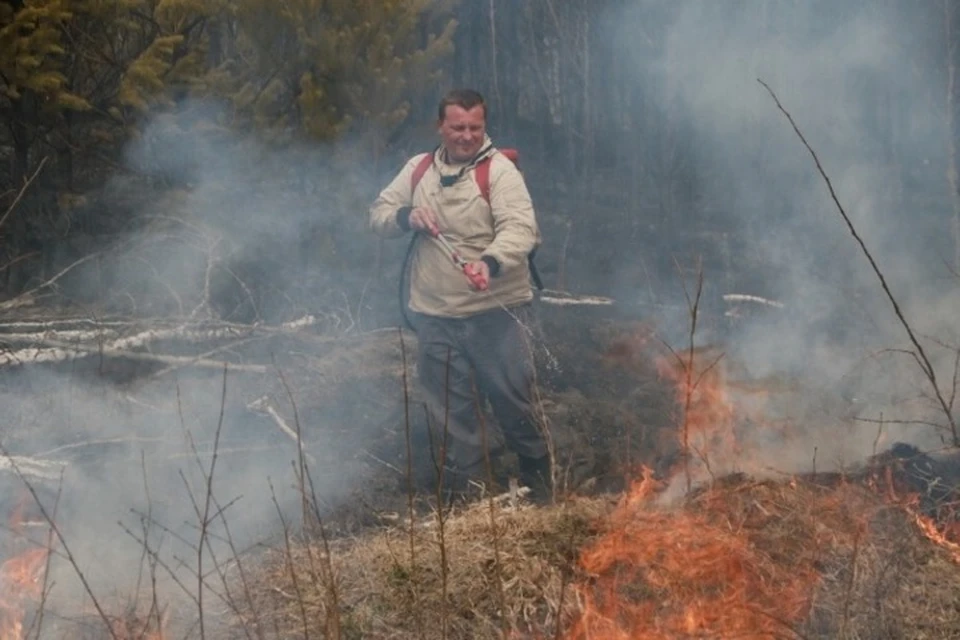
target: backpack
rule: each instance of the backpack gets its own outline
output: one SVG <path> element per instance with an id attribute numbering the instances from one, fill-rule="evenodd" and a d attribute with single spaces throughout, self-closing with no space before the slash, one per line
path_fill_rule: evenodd
<path id="1" fill-rule="evenodd" d="M 490 205 L 490 166 L 492 159 L 492 153 L 475 164 L 474 175 L 482 196 L 486 202 Z M 425 155 L 416 166 L 411 177 L 411 194 L 432 164 L 434 155 L 431 151 Z M 538 290 L 543 290 L 542 280 L 534 262 L 534 257 L 537 249 L 536 248 L 528 255 L 528 262 L 531 276 Z M 506 148 L 497 150 L 508 158 L 519 168 L 519 153 L 516 149 Z"/>
<path id="2" fill-rule="evenodd" d="M 492 155 L 488 155 L 475 165 L 475 178 L 480 189 L 482 195 L 489 205 L 490 202 L 490 186 L 489 182 L 490 166 L 492 159 Z M 416 166 L 411 177 L 411 194 L 414 191 L 417 185 L 431 165 L 433 161 L 433 152 L 426 154 Z M 507 148 L 497 150 L 508 158 L 519 168 L 519 155 L 518 150 Z"/>

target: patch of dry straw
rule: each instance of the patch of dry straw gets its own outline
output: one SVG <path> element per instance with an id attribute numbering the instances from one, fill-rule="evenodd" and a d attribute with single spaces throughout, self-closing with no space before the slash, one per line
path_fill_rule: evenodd
<path id="1" fill-rule="evenodd" d="M 341 638 L 420 638 L 465 638 L 501 638 L 504 627 L 527 638 L 556 627 L 559 610 L 567 617 L 576 612 L 571 581 L 577 553 L 613 504 L 610 500 L 579 498 L 552 508 L 494 506 L 494 516 L 485 500 L 445 517 L 442 545 L 436 516 L 414 524 L 414 556 L 411 562 L 409 525 L 402 525 L 335 545 L 332 559 L 340 608 Z M 258 604 L 263 618 L 292 633 L 282 637 L 302 637 L 305 617 L 312 628 L 322 628 L 328 616 L 329 592 L 308 567 L 322 556 L 322 543 L 312 543 L 292 548 L 293 562 L 288 562 L 287 551 L 276 550 L 265 559 Z"/>
<path id="2" fill-rule="evenodd" d="M 617 505 L 602 499 L 577 499 L 564 506 L 496 510 L 492 527 L 489 504 L 481 503 L 447 517 L 442 547 L 435 517 L 414 526 L 414 558 L 411 562 L 409 527 L 402 525 L 336 544 L 332 559 L 335 574 L 340 634 L 323 633 L 329 619 L 330 589 L 309 568 L 323 554 L 321 543 L 294 546 L 291 556 L 279 550 L 263 558 L 257 600 L 260 617 L 284 637 L 309 637 L 370 638 L 551 638 L 607 640 L 617 638 L 953 638 L 960 629 L 960 568 L 946 560 L 947 554 L 923 537 L 903 512 L 866 488 L 846 481 L 760 481 L 735 475 L 695 491 L 675 505 L 657 505 L 654 500 L 625 498 Z"/>

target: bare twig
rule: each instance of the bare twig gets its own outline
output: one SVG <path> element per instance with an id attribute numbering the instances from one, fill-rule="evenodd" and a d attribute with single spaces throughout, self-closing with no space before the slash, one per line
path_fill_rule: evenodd
<path id="1" fill-rule="evenodd" d="M 419 638 L 425 638 L 425 633 L 420 603 L 420 596 L 417 581 L 418 569 L 415 540 L 415 526 L 413 468 L 413 455 L 409 406 L 409 387 L 407 371 L 406 345 L 404 340 L 402 328 L 398 328 L 401 352 L 403 396 L 404 400 L 404 430 L 406 453 L 407 504 L 409 524 L 408 532 L 411 575 L 414 579 L 410 581 L 414 607 L 415 622 Z"/>
<path id="2" fill-rule="evenodd" d="M 210 511 L 213 500 L 213 483 L 218 451 L 218 447 L 224 421 L 227 389 L 228 366 L 223 367 L 223 378 L 220 403 L 220 407 L 209 471 L 207 472 L 205 498 L 203 517 L 200 522 L 201 530 L 201 537 L 198 546 L 198 575 L 202 575 L 202 550 L 207 537 L 207 532 L 210 520 Z M 203 605 L 203 585 L 201 580 L 198 584 L 198 610 L 201 639 L 205 638 L 205 629 Z"/>
<path id="3" fill-rule="evenodd" d="M 298 572 L 293 563 L 293 550 L 289 528 L 284 517 L 271 482 L 270 484 L 272 500 L 274 504 L 283 529 L 285 548 L 285 556 L 287 560 L 287 566 L 291 580 L 292 585 L 296 593 L 296 600 L 298 605 L 303 628 L 303 636 L 304 640 L 309 640 L 310 636 L 308 619 L 306 609 L 304 595 L 300 587 L 299 580 L 297 576 Z"/>
<path id="4" fill-rule="evenodd" d="M 275 356 L 271 352 L 271 359 L 277 375 L 290 403 L 293 412 L 295 428 L 293 434 L 297 445 L 298 455 L 296 461 L 298 465 L 297 476 L 298 488 L 301 500 L 301 523 L 302 529 L 306 528 L 309 512 L 309 504 L 306 491 L 306 462 L 301 427 L 297 405 L 292 392 L 281 369 L 276 363 Z M 280 418 L 274 414 L 275 420 Z"/>
<path id="5" fill-rule="evenodd" d="M 507 640 L 508 635 L 508 622 L 506 614 L 507 609 L 503 581 L 502 563 L 500 549 L 500 538 L 496 514 L 497 510 L 492 495 L 494 481 L 490 457 L 487 426 L 480 400 L 480 396 L 474 378 L 471 383 L 475 408 L 481 433 L 481 442 L 488 485 L 488 499 L 491 533 L 491 540 L 494 556 L 494 574 L 497 600 L 499 605 L 501 638 Z"/>
<path id="6" fill-rule="evenodd" d="M 449 607 L 448 603 L 449 583 L 449 561 L 446 543 L 446 514 L 444 509 L 443 492 L 443 482 L 446 463 L 449 432 L 450 392 L 450 379 L 452 351 L 448 346 L 445 369 L 445 392 L 444 415 L 439 474 L 437 483 L 438 539 L 441 564 L 441 640 L 447 640 L 449 631 Z"/>
<path id="7" fill-rule="evenodd" d="M 326 575 L 326 579 L 323 585 L 327 598 L 325 616 L 325 638 L 332 640 L 342 640 L 342 628 L 340 614 L 340 595 L 333 564 L 330 540 L 325 527 L 309 465 L 304 465 L 303 469 L 310 492 L 311 503 L 313 507 L 313 513 L 322 544 L 322 567 Z M 310 554 L 311 566 L 313 566 L 313 557 L 308 545 L 307 549 Z"/>
<path id="8" fill-rule="evenodd" d="M 794 131 L 812 157 L 820 176 L 824 179 L 831 198 L 848 229 L 867 259 L 893 309 L 916 351 L 915 355 L 925 376 L 930 383 L 934 394 L 947 419 L 954 446 L 960 446 L 960 435 L 954 415 L 939 385 L 935 369 L 892 292 L 881 270 L 840 202 L 829 177 L 825 171 L 817 155 L 805 138 L 790 114 L 783 106 L 776 94 L 763 80 L 758 79 L 759 83 L 768 91 L 780 112 L 784 114 Z"/>
<path id="9" fill-rule="evenodd" d="M 18 255 L 12 258 L 2 265 L 0 265 L 0 273 L 6 270 L 12 266 L 20 262 L 40 255 L 40 251 L 35 251 L 22 254 Z"/>
<path id="10" fill-rule="evenodd" d="M 883 434 L 884 425 L 883 416 L 882 412 L 878 421 L 878 427 L 876 436 L 873 443 L 872 454 L 874 456 L 876 456 L 878 446 Z"/>
<path id="11" fill-rule="evenodd" d="M 689 465 L 690 433 L 690 418 L 689 413 L 692 405 L 695 382 L 693 378 L 694 370 L 695 339 L 699 312 L 699 306 L 703 288 L 703 274 L 702 265 L 698 264 L 697 281 L 697 287 L 693 298 L 691 298 L 681 271 L 681 282 L 688 305 L 690 320 L 688 355 L 684 366 L 685 374 L 685 384 L 684 415 L 682 425 L 682 444 L 684 451 L 684 469 L 687 491 L 691 491 L 692 479 Z"/>
<path id="12" fill-rule="evenodd" d="M 270 403 L 268 397 L 262 397 L 249 404 L 247 408 L 256 411 L 262 411 L 268 414 L 281 431 L 291 439 L 297 445 L 299 450 L 303 452 L 304 456 L 311 464 L 315 464 L 316 461 L 313 456 L 305 451 L 301 436 L 296 429 L 290 427 L 284 418 Z"/>
<path id="13" fill-rule="evenodd" d="M 839 634 L 839 638 L 847 638 L 847 632 L 850 621 L 850 610 L 853 600 L 853 593 L 856 582 L 858 560 L 860 555 L 862 531 L 858 527 L 853 542 L 853 548 L 850 563 L 848 580 L 845 586 L 842 613 Z"/>
<path id="14" fill-rule="evenodd" d="M 45 565 L 43 572 L 43 578 L 41 586 L 41 599 L 36 616 L 31 625 L 35 630 L 35 639 L 39 640 L 42 627 L 44 614 L 46 607 L 46 600 L 49 593 L 49 589 L 52 585 L 48 587 L 50 563 L 51 559 L 54 540 L 54 532 L 51 526 L 47 533 Z M 57 513 L 62 495 L 63 481 L 62 470 L 56 497 L 52 510 L 52 516 L 54 520 L 57 518 Z M 25 638 L 29 634 L 29 630 L 23 634 Z"/>
<path id="15" fill-rule="evenodd" d="M 5 223 L 25 194 L 26 192 L 42 170 L 48 159 L 46 155 L 40 162 L 32 175 L 28 178 L 20 189 L 12 202 L 0 218 L 0 228 L 2 228 Z"/>

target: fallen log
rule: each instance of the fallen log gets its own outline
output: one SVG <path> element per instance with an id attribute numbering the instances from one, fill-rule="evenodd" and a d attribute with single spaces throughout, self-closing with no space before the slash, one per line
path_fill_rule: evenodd
<path id="1" fill-rule="evenodd" d="M 28 481 L 33 480 L 47 480 L 57 481 L 60 477 L 61 472 L 67 463 L 62 461 L 15 455 L 0 455 L 0 471 L 6 471 L 17 475 Z"/>
<path id="2" fill-rule="evenodd" d="M 107 347 L 118 349 L 132 349 L 163 340 L 177 340 L 195 342 L 246 337 L 255 333 L 272 334 L 293 333 L 317 323 L 315 316 L 305 316 L 297 320 L 276 326 L 258 325 L 247 325 L 231 323 L 184 323 L 168 326 L 164 323 L 147 324 L 148 328 L 142 328 L 145 323 L 120 322 L 98 323 L 82 319 L 50 322 L 21 322 L 0 324 L 0 342 L 36 344 L 54 341 L 69 343 L 92 343 L 103 344 L 104 339 L 110 339 Z M 134 328 L 140 330 L 130 335 L 123 335 L 121 328 Z"/>
<path id="3" fill-rule="evenodd" d="M 0 353 L 0 367 L 14 367 L 31 364 L 65 362 L 70 360 L 99 355 L 106 357 L 119 358 L 156 363 L 174 366 L 189 366 L 219 369 L 226 367 L 232 371 L 258 373 L 265 373 L 271 369 L 263 365 L 238 363 L 185 356 L 164 355 L 133 351 L 79 346 L 73 349 L 54 348 L 32 348 L 22 349 L 15 352 Z"/>
<path id="4" fill-rule="evenodd" d="M 265 336 L 294 333 L 315 323 L 315 316 L 305 316 L 297 320 L 276 326 L 227 324 L 221 325 L 182 325 L 144 329 L 130 335 L 121 336 L 116 328 L 104 329 L 101 325 L 88 329 L 77 329 L 79 320 L 71 320 L 67 329 L 45 327 L 43 323 L 5 323 L 0 328 L 40 328 L 35 332 L 0 332 L 0 341 L 9 344 L 27 344 L 31 346 L 0 352 L 0 367 L 14 367 L 31 364 L 64 362 L 94 356 L 149 361 L 174 366 L 188 366 L 220 368 L 227 366 L 236 371 L 263 373 L 268 370 L 266 366 L 229 363 L 204 357 L 155 354 L 137 350 L 158 342 L 171 340 L 194 343 L 222 340 L 245 340 L 258 333 Z"/>
<path id="5" fill-rule="evenodd" d="M 606 306 L 615 304 L 615 300 L 608 297 L 588 295 L 576 295 L 561 291 L 545 289 L 539 294 L 538 299 L 540 303 L 549 304 L 559 306 L 583 305 L 596 306 Z"/>

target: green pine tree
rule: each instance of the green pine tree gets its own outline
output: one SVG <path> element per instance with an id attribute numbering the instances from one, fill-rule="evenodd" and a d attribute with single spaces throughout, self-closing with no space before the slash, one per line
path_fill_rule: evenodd
<path id="1" fill-rule="evenodd" d="M 329 141 L 349 131 L 382 140 L 409 116 L 409 98 L 437 80 L 440 66 L 452 50 L 452 36 L 457 23 L 449 16 L 454 3 L 423 0 L 238 0 L 229 6 L 229 18 L 236 27 L 235 51 L 215 72 L 213 77 L 218 91 L 229 99 L 243 120 L 265 130 L 275 142 L 286 143 L 304 136 L 315 141 Z"/>
<path id="2" fill-rule="evenodd" d="M 0 112 L 10 131 L 14 154 L 13 185 L 23 184 L 30 167 L 29 152 L 37 139 L 39 128 L 45 120 L 64 110 L 85 110 L 89 108 L 87 101 L 69 90 L 68 81 L 62 70 L 65 48 L 63 29 L 72 17 L 68 0 L 23 0 L 0 4 L 0 94 L 4 99 L 0 107 Z"/>

